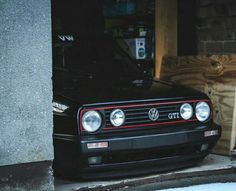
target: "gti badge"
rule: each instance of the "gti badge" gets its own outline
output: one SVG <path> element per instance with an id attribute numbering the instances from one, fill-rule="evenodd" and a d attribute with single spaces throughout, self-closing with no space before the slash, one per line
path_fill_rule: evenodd
<path id="1" fill-rule="evenodd" d="M 173 113 L 169 113 L 168 116 L 169 119 L 179 119 L 180 117 L 179 118 L 179 113 L 177 112 Z"/>
<path id="2" fill-rule="evenodd" d="M 156 121 L 159 117 L 159 113 L 157 109 L 155 108 L 153 108 L 149 110 L 148 115 L 150 120 L 152 121 Z"/>

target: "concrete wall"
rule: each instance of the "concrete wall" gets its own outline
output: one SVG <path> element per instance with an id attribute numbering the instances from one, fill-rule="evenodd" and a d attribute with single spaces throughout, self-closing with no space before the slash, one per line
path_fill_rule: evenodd
<path id="1" fill-rule="evenodd" d="M 196 32 L 198 37 L 198 54 L 229 54 L 236 53 L 236 0 L 198 0 L 198 9 L 197 13 L 198 21 L 196 28 Z"/>
<path id="2" fill-rule="evenodd" d="M 51 9 L 50 0 L 0 0 L 0 166 L 2 166 L 10 165 L 13 169 L 15 164 L 27 163 L 38 162 L 34 164 L 40 164 L 40 161 L 49 161 L 53 160 L 52 129 L 53 129 L 51 100 L 52 102 L 52 88 L 51 77 L 52 73 L 51 68 L 52 64 L 51 45 Z M 7 177 L 1 179 L 1 184 L 5 179 L 5 186 L 10 178 L 15 176 L 11 174 L 7 174 L 7 169 L 3 175 L 0 167 L 0 177 Z M 51 163 L 49 162 L 49 166 L 46 165 L 48 179 L 48 184 L 52 183 L 50 168 Z M 26 173 L 22 171 L 22 176 Z"/>

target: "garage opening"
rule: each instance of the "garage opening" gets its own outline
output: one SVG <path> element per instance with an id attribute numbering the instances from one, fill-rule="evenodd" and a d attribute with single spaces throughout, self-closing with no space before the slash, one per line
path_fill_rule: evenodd
<path id="1" fill-rule="evenodd" d="M 134 1 L 120 1 L 117 5 L 108 1 L 81 1 L 77 2 L 72 0 L 68 1 L 53 1 L 53 30 L 54 46 L 53 50 L 54 56 L 54 68 L 66 70 L 70 68 L 71 71 L 83 73 L 84 70 L 88 74 L 92 74 L 96 73 L 96 75 L 113 79 L 117 77 L 121 74 L 125 77 L 135 75 L 137 66 L 142 73 L 153 76 L 154 64 L 154 9 L 154 1 L 146 2 L 143 10 L 137 7 L 136 10 Z"/>
<path id="2" fill-rule="evenodd" d="M 234 114 L 234 107 L 219 106 L 220 98 L 217 93 L 217 87 L 225 88 L 216 83 L 226 57 L 190 56 L 199 54 L 200 47 L 195 26 L 199 24 L 197 11 L 203 7 L 196 0 L 190 1 L 148 0 L 93 0 L 89 1 L 83 0 L 52 0 L 53 67 L 54 111 L 54 140 L 55 158 L 63 159 L 54 162 L 55 176 L 59 177 L 57 183 L 61 189 L 65 185 L 75 186 L 74 182 L 62 180 L 65 175 L 69 179 L 76 176 L 78 169 L 70 170 L 76 163 L 102 167 L 101 163 L 108 165 L 124 161 L 120 154 L 111 153 L 106 157 L 102 154 L 90 154 L 89 149 L 108 149 L 103 152 L 108 154 L 110 143 L 107 139 L 107 135 L 115 134 L 117 127 L 117 132 L 126 129 L 121 138 L 127 137 L 138 125 L 142 131 L 141 134 L 147 135 L 146 130 L 141 129 L 144 123 L 155 135 L 152 123 L 157 120 L 162 132 L 166 133 L 167 129 L 165 125 L 177 122 L 177 128 L 181 127 L 182 116 L 174 110 L 186 103 L 181 100 L 176 100 L 170 108 L 171 112 L 165 110 L 167 119 L 162 119 L 161 110 L 153 96 L 147 89 L 150 83 L 144 85 L 144 81 L 153 77 L 189 86 L 203 92 L 213 100 L 215 110 L 210 114 L 216 116 L 215 121 L 218 126 L 227 126 L 227 131 L 222 131 L 223 137 L 213 153 L 229 155 L 235 146 L 235 129 L 233 125 L 224 124 L 224 122 L 218 115 L 226 110 Z M 177 155 L 196 154 L 191 151 L 201 152 L 210 148 L 215 144 L 215 140 L 207 144 L 202 141 L 198 144 L 182 145 L 182 141 L 189 139 L 180 135 L 176 139 L 176 144 L 180 144 L 177 150 L 167 146 L 168 149 L 155 151 L 151 147 L 147 153 L 149 161 L 158 156 L 172 157 L 173 152 Z M 195 168 L 194 172 L 190 171 L 180 171 L 180 175 L 188 177 L 192 174 L 204 176 L 204 172 L 209 171 L 213 174 L 226 166 L 233 171 L 235 163 L 219 155 L 211 155 L 205 162 L 209 168 Z M 142 154 L 146 144 L 137 144 L 139 150 L 135 151 L 133 155 L 125 150 L 123 156 L 127 157 L 125 162 L 128 163 L 134 160 L 144 160 Z M 94 129 L 99 124 L 101 130 L 94 130 L 81 122 L 86 114 L 93 114 Z M 102 182 L 86 183 L 82 182 L 76 185 L 77 189 L 90 189 L 91 186 L 100 187 Z M 162 178 L 158 174 L 155 178 L 145 177 L 127 181 L 134 186 L 139 181 L 143 180 L 152 182 Z M 216 128 L 205 132 L 205 136 L 219 136 L 220 130 Z M 86 160 L 76 161 L 81 150 L 86 150 Z M 108 186 L 119 186 L 123 185 L 122 180 L 108 183 Z M 210 75 L 205 75 L 210 67 L 214 71 L 213 83 Z M 144 106 L 143 96 L 149 99 L 148 108 L 140 108 Z M 191 100 L 186 107 L 196 107 L 197 103 Z M 203 81 L 200 68 L 205 72 L 203 76 L 208 78 Z M 137 86 L 143 88 L 142 93 L 136 91 Z M 84 104 L 79 112 L 75 112 L 80 104 Z M 150 115 L 143 116 L 142 109 L 147 111 Z M 112 114 L 119 116 L 116 121 L 111 118 Z M 193 120 L 191 115 L 191 122 L 197 123 L 197 115 Z M 168 174 L 165 179 L 172 180 L 173 176 Z M 176 88 L 175 92 L 186 93 Z M 104 141 L 96 142 L 96 138 L 100 138 Z M 81 132 L 84 138 L 77 138 Z M 215 161 L 216 166 L 212 165 L 210 161 Z M 235 88 L 231 91 L 229 95 L 233 95 Z M 164 91 L 158 92 L 158 95 L 163 95 Z M 118 108 L 114 107 L 114 103 L 119 104 Z M 155 144 L 153 139 L 148 144 Z M 170 102 L 162 102 L 164 106 Z M 159 124 L 158 118 L 164 122 Z M 80 140 L 84 145 L 78 145 Z M 56 166 L 63 166 L 59 170 Z M 230 57 L 227 61 L 236 58 Z M 106 97 L 101 93 L 106 92 Z M 169 128 L 172 132 L 176 129 Z M 191 43 L 187 43 L 186 37 Z M 111 95 L 111 89 L 115 92 Z M 132 95 L 132 101 L 128 100 Z M 76 100 L 76 106 L 72 100 Z M 142 100 L 142 104 L 136 100 Z M 105 121 L 106 125 L 100 125 Z M 119 141 L 117 145 L 123 145 Z M 185 12 L 186 8 L 191 11 Z M 230 121 L 234 124 L 231 116 Z M 132 83 L 127 84 L 127 80 Z M 227 85 L 223 86 L 228 89 Z"/>

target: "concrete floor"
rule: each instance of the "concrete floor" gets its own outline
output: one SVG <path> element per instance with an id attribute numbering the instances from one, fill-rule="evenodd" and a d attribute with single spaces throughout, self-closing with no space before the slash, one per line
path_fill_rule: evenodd
<path id="1" fill-rule="evenodd" d="M 161 190 L 159 191 L 231 191 L 236 190 L 236 183 L 214 183 L 210 184 L 197 185 L 186 187 L 176 188 Z"/>
<path id="2" fill-rule="evenodd" d="M 236 182 L 236 160 L 231 160 L 231 158 L 223 156 L 211 154 L 207 157 L 198 166 L 182 170 L 158 174 L 127 179 L 114 180 L 108 181 L 84 182 L 74 182 L 65 180 L 55 179 L 55 191 L 76 191 L 97 190 L 101 191 L 119 190 L 125 190 L 129 191 L 138 190 L 153 190 L 169 188 L 183 186 L 187 186 L 193 184 L 209 183 L 218 182 Z"/>

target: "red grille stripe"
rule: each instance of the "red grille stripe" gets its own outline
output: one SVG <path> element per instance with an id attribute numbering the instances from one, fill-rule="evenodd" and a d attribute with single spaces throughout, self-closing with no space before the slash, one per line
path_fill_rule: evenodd
<path id="1" fill-rule="evenodd" d="M 83 109 L 82 112 L 85 112 L 91 110 L 102 110 L 109 109 L 124 108 L 134 107 L 147 106 L 152 106 L 163 105 L 172 104 L 187 103 L 202 102 L 209 102 L 209 100 L 190 100 L 188 101 L 184 101 L 168 102 L 157 103 L 143 104 L 137 104 L 122 106 L 113 106 L 101 107 L 97 107 L 93 108 Z"/>
<path id="2" fill-rule="evenodd" d="M 82 109 L 80 112 L 80 131 L 82 132 L 86 131 L 82 128 L 82 117 L 83 113 L 92 110 L 100 110 L 113 109 L 120 108 L 118 109 L 134 107 L 149 106 L 169 105 L 184 103 L 191 103 L 204 102 L 208 102 L 209 104 L 209 100 L 186 100 L 184 101 L 166 102 L 157 103 L 141 104 L 136 104 L 121 106 L 115 106 L 97 107 L 93 107 L 86 109 Z M 144 124 L 132 125 L 128 125 L 117 127 L 111 127 L 103 128 L 103 130 L 123 129 L 126 128 L 133 128 L 137 127 L 146 126 L 164 125 L 181 123 L 188 122 L 192 122 L 197 121 L 197 119 L 194 119 L 190 120 L 182 120 L 170 122 L 163 122 Z"/>

